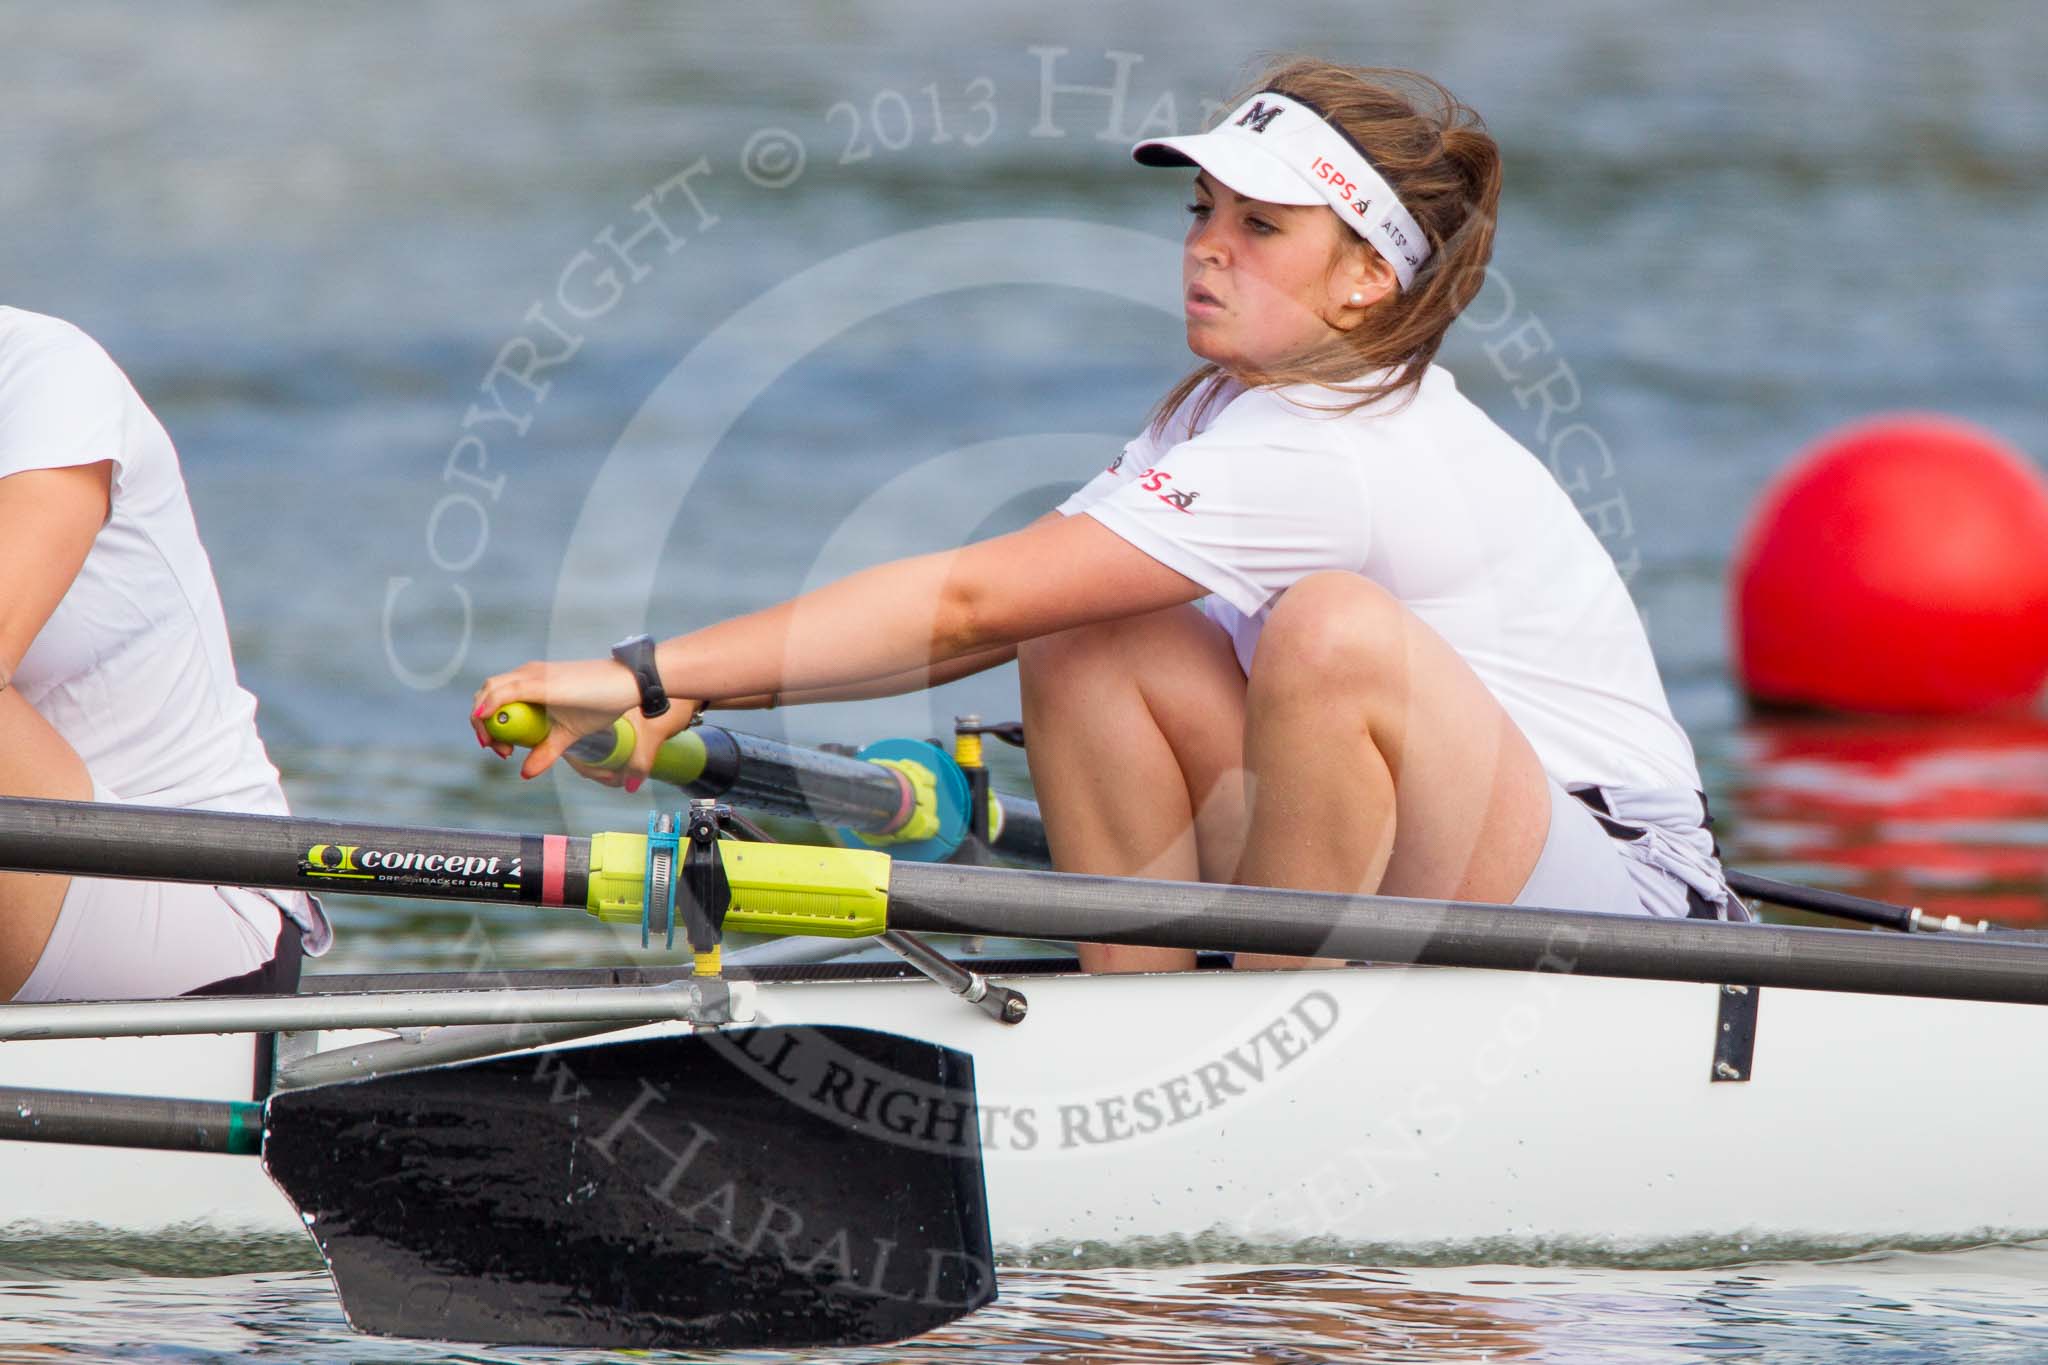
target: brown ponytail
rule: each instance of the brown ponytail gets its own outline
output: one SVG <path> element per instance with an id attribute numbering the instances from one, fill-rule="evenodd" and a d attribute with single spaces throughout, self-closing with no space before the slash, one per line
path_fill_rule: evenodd
<path id="1" fill-rule="evenodd" d="M 1312 383 L 1346 396 L 1329 408 L 1348 412 L 1418 386 L 1451 325 L 1482 288 L 1492 249 L 1502 174 L 1498 146 L 1476 113 L 1431 77 L 1407 70 L 1348 67 L 1308 57 L 1280 60 L 1222 108 L 1228 110 L 1259 90 L 1273 90 L 1313 105 L 1358 143 L 1422 228 L 1433 250 L 1411 286 L 1372 305 L 1364 321 L 1317 352 L 1275 370 L 1240 377 L 1254 387 Z M 1192 430 L 1220 393 L 1221 367 L 1207 362 L 1183 378 L 1160 402 L 1152 414 L 1153 431 L 1163 435 L 1168 420 L 1197 392 L 1187 420 Z M 1396 371 L 1386 382 L 1370 385 L 1347 382 L 1382 368 Z"/>

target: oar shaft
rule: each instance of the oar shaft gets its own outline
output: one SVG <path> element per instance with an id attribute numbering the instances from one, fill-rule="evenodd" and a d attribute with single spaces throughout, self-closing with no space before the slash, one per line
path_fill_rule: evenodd
<path id="1" fill-rule="evenodd" d="M 0 1140 L 27 1141 L 251 1155 L 261 1151 L 263 1105 L 254 1102 L 206 1101 L 69 1091 L 16 1088 L 0 1090 Z"/>
<path id="2" fill-rule="evenodd" d="M 480 903 L 575 907 L 610 922 L 646 925 L 651 864 L 648 835 L 616 832 L 582 838 L 372 825 L 199 810 L 161 809 L 0 796 L 0 869 L 148 881 L 172 881 L 400 897 L 427 896 Z M 798 844 L 726 842 L 719 851 L 733 899 L 723 921 L 726 931 L 854 938 L 884 930 L 888 857 L 872 850 L 810 849 Z M 493 1022 L 482 1016 L 434 1022 Z"/>
<path id="3" fill-rule="evenodd" d="M 903 780 L 894 772 L 862 760 L 794 746 L 713 726 L 699 726 L 676 737 L 666 747 L 696 748 L 702 755 L 697 777 L 683 785 L 692 796 L 723 798 L 735 805 L 765 813 L 805 818 L 870 831 L 884 830 L 900 819 L 906 797 Z"/>
<path id="4" fill-rule="evenodd" d="M 1825 889 L 1809 887 L 1731 869 L 1727 874 L 1729 886 L 1740 895 L 1799 910 L 1909 933 L 1954 932 L 1987 932 L 1991 926 L 1984 921 L 1967 922 L 1955 917 L 1926 914 L 1914 907 L 1903 906 Z"/>
<path id="5" fill-rule="evenodd" d="M 722 853 L 735 896 L 727 928 L 849 936 L 880 931 L 884 895 L 887 927 L 908 930 L 1333 957 L 1361 960 L 2048 1004 L 2048 945 L 2016 938 L 1890 936 L 1855 931 L 1595 914 L 1492 905 L 1138 880 L 883 859 L 871 852 L 728 844 Z M 0 869 L 470 899 L 580 904 L 590 882 L 591 840 L 343 824 L 323 821 L 0 798 Z M 553 862 L 545 898 L 532 893 L 534 877 L 501 862 L 545 845 Z M 315 881 L 344 866 L 373 869 L 379 879 L 336 885 Z M 434 1022 L 493 1022 L 494 1015 Z M 349 846 L 348 856 L 310 849 Z"/>
<path id="6" fill-rule="evenodd" d="M 2037 1004 L 2048 1003 L 2048 946 L 2011 940 L 1904 937 L 1846 930 L 1613 915 L 1481 904 L 1163 882 L 949 865 L 899 864 L 891 872 L 889 923 L 911 931 L 1053 939 L 1336 958 L 1384 963 L 1469 967 Z"/>
<path id="7" fill-rule="evenodd" d="M 488 903 L 584 906 L 588 891 L 590 839 L 466 830 L 406 827 L 315 819 L 0 797 L 0 868 L 99 877 L 462 900 Z"/>

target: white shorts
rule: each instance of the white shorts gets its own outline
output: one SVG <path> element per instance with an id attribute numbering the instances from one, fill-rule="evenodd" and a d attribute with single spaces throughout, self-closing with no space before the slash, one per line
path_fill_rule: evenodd
<path id="1" fill-rule="evenodd" d="M 266 897 L 251 891 L 207 885 L 133 882 L 73 877 L 43 954 L 14 999 L 23 1002 L 94 999 L 128 999 L 175 996 L 258 969 L 275 957 L 285 917 Z"/>
<path id="2" fill-rule="evenodd" d="M 1590 808 L 1553 779 L 1550 783 L 1552 820 L 1538 863 L 1513 904 L 1524 906 L 1625 914 L 1645 914 L 1683 918 L 1689 913 L 1686 883 L 1625 853 L 1626 844 L 1603 828 Z"/>

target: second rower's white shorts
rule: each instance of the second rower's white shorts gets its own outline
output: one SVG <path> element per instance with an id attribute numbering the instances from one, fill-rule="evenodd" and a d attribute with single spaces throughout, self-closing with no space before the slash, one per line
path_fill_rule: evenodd
<path id="1" fill-rule="evenodd" d="M 1688 909 L 1686 883 L 1628 857 L 1619 841 L 1600 825 L 1592 811 L 1552 778 L 1550 828 L 1538 862 L 1514 904 L 1533 907 L 1686 918 Z"/>
<path id="2" fill-rule="evenodd" d="M 14 998 L 22 1002 L 170 997 L 256 970 L 275 957 L 285 916 L 268 899 L 253 891 L 204 885 L 120 881 L 73 877 L 42 956 Z"/>

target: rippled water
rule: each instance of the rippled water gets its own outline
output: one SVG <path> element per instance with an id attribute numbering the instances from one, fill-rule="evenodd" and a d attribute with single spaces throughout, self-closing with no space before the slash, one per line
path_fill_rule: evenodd
<path id="1" fill-rule="evenodd" d="M 1444 352 L 1463 385 L 1523 441 L 1546 439 L 1491 347 L 1510 329 L 1539 324 L 1582 388 L 1581 416 L 1612 446 L 1629 530 L 1616 540 L 1740 864 L 1964 914 L 2039 923 L 2048 873 L 2048 731 L 2040 721 L 1904 726 L 1746 718 L 1728 679 L 1723 573 L 1747 509 L 1773 469 L 1834 424 L 1886 408 L 1935 408 L 1976 421 L 2038 457 L 2047 450 L 2048 274 L 2047 27 L 2015 0 L 1943 6 L 1742 3 L 1653 13 L 1587 0 L 1516 13 L 1440 3 L 965 7 L 923 1 L 742 11 L 666 5 L 432 4 L 402 9 L 0 3 L 0 299 L 73 318 L 108 344 L 177 438 L 266 735 L 298 809 L 334 816 L 550 830 L 639 817 L 622 797 L 512 781 L 468 744 L 460 702 L 485 671 L 649 626 L 670 632 L 780 598 L 832 568 L 1014 525 L 1095 467 L 1184 364 L 1171 306 L 1177 193 L 1125 164 L 1122 144 L 1148 116 L 1190 127 L 1253 51 L 1297 47 L 1433 70 L 1484 112 L 1504 144 L 1509 176 L 1493 285 Z M 2040 1354 L 2039 1248 L 1706 1272 L 1285 1267 L 1019 1272 L 996 1309 L 889 1359 L 1562 1359 L 1893 1359 Z M 323 1282 L 305 1274 L 90 1280 L 61 1256 L 4 1270 L 0 1358 L 426 1360 L 439 1351 L 348 1339 Z M 628 946 L 587 926 L 371 902 L 345 905 L 333 966 L 620 960 Z M 957 710 L 1014 714 L 1014 680 L 998 673 L 925 699 L 808 711 L 760 723 L 811 740 L 932 732 Z M 498 355 L 544 301 L 578 344 L 536 393 L 496 381 L 508 413 L 446 471 Z M 577 322 L 558 303 L 566 274 L 589 312 L 603 287 L 580 254 L 631 234 L 638 200 L 664 188 L 680 247 L 651 246 L 601 314 Z M 687 485 L 673 526 L 623 545 L 587 530 L 677 480 Z M 588 507 L 605 471 L 629 475 L 619 505 Z M 1128 65 L 1124 103 L 1052 85 L 1104 85 Z M 1019 283 L 1044 258 L 1067 265 L 1069 284 Z M 1150 234 L 1158 253 L 1127 255 L 1110 228 Z M 644 603 L 620 588 L 652 567 Z"/>
<path id="2" fill-rule="evenodd" d="M 1888 1253 L 1835 1262 L 1748 1266 L 1689 1273 L 1588 1268 L 1257 1266 L 1011 1272 L 996 1304 L 911 1344 L 840 1352 L 728 1354 L 734 1361 L 951 1362 L 966 1356 L 1025 1365 L 1092 1365 L 1107 1361 L 1186 1365 L 1235 1360 L 1277 1365 L 1344 1360 L 1387 1362 L 1610 1361 L 1641 1365 L 1707 1360 L 1843 1361 L 2038 1360 L 2048 1349 L 2048 1312 L 2039 1295 L 2048 1249 L 2025 1245 L 1937 1255 Z M 350 1334 L 323 1276 L 314 1272 L 275 1272 L 209 1280 L 134 1278 L 0 1284 L 0 1363 L 78 1357 L 107 1361 L 344 1360 L 358 1363 L 592 1361 L 619 1357 L 373 1340 Z M 666 1353 L 632 1353 L 648 1360 L 680 1360 Z"/>

